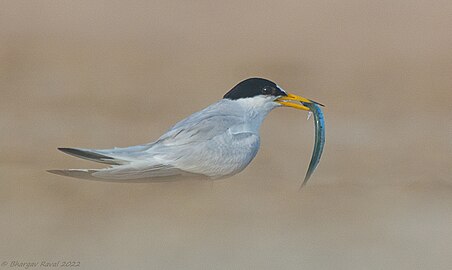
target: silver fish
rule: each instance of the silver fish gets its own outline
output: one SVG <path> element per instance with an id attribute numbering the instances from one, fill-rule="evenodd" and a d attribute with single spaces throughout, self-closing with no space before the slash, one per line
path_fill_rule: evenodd
<path id="1" fill-rule="evenodd" d="M 306 175 L 300 189 L 305 185 L 311 176 L 318 165 L 322 154 L 325 143 L 325 121 L 323 113 L 320 107 L 322 104 L 313 101 L 313 103 L 303 103 L 303 105 L 309 108 L 314 115 L 315 131 L 315 142 L 311 159 Z"/>

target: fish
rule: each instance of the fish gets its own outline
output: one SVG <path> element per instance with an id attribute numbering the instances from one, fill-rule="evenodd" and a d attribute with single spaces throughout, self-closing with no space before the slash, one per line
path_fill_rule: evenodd
<path id="1" fill-rule="evenodd" d="M 300 189 L 304 187 L 316 169 L 320 161 L 323 151 L 325 144 L 325 119 L 322 111 L 320 106 L 325 106 L 315 101 L 311 103 L 303 103 L 303 105 L 309 108 L 312 113 L 314 117 L 315 133 L 315 141 L 312 156 L 310 161 L 309 166 L 304 179 L 300 187 Z"/>

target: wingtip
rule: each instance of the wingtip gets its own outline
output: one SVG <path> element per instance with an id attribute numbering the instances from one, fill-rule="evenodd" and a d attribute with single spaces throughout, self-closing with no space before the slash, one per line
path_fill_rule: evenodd
<path id="1" fill-rule="evenodd" d="M 65 153 L 71 152 L 70 151 L 74 148 L 61 147 L 57 147 L 57 150 L 61 151 Z"/>

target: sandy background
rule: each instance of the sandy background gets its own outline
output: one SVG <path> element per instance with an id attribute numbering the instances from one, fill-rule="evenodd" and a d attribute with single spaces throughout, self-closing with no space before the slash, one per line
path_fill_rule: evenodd
<path id="1" fill-rule="evenodd" d="M 0 8 L 0 262 L 81 261 L 80 269 L 452 269 L 452 1 L 288 1 L 122 1 L 1 1 Z M 253 163 L 241 174 L 213 184 L 194 182 L 146 184 L 117 184 L 82 181 L 48 174 L 44 170 L 58 168 L 95 168 L 99 165 L 67 156 L 57 151 L 56 146 L 106 148 L 144 143 L 155 139 L 175 122 L 217 100 L 239 81 L 250 76 L 262 76 L 273 80 L 287 90 L 326 104 L 327 142 L 323 160 L 305 190 L 296 192 L 310 160 L 314 134 L 312 121 L 306 121 L 306 113 L 289 109 L 278 109 L 271 113 L 262 128 L 262 148 Z"/>

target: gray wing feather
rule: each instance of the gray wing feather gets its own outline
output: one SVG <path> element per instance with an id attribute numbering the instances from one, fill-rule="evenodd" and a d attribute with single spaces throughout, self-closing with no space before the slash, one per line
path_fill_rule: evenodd
<path id="1" fill-rule="evenodd" d="M 217 136 L 222 134 L 232 127 L 244 123 L 243 113 L 239 110 L 233 110 L 230 106 L 226 106 L 225 107 L 221 100 L 220 102 L 208 107 L 203 110 L 193 114 L 175 125 L 156 141 L 156 145 L 160 144 L 167 145 L 186 145 L 192 143 L 196 143 L 208 141 Z"/>

